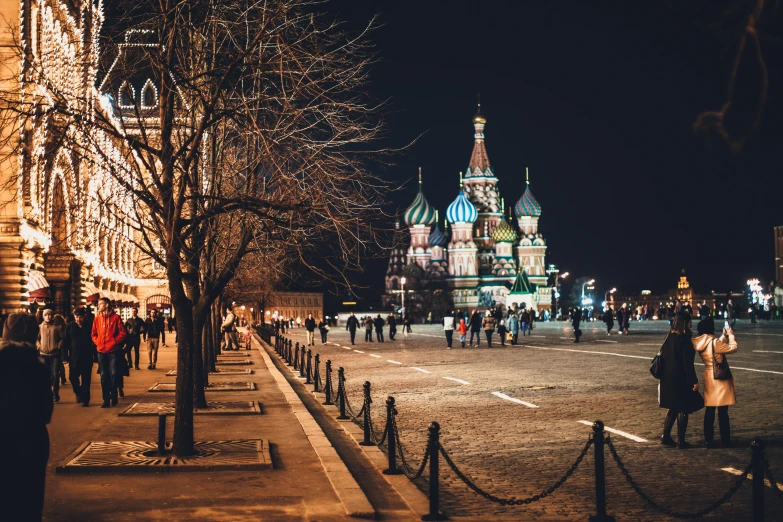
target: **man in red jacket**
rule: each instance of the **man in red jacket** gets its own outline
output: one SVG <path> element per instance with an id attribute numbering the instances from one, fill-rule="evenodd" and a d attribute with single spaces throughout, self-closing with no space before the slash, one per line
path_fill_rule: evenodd
<path id="1" fill-rule="evenodd" d="M 126 336 L 126 332 L 121 319 L 111 308 L 109 299 L 104 297 L 98 301 L 98 313 L 93 322 L 91 337 L 97 349 L 103 399 L 102 409 L 117 405 L 117 388 L 119 377 L 118 358 L 122 356 L 122 350 Z"/>

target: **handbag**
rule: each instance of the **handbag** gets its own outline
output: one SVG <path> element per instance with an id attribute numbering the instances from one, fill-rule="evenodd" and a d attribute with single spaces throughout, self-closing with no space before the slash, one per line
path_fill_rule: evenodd
<path id="1" fill-rule="evenodd" d="M 662 376 L 663 370 L 663 366 L 664 362 L 661 356 L 663 345 L 659 351 L 656 355 L 651 362 L 650 372 L 654 378 L 660 380 Z M 663 344 L 665 345 L 668 335 L 666 339 L 665 339 Z"/>
<path id="2" fill-rule="evenodd" d="M 723 359 L 722 362 L 718 362 L 717 357 L 714 351 L 715 339 L 713 339 L 713 379 L 718 380 L 730 380 L 733 378 L 727 359 L 726 355 L 723 355 Z"/>

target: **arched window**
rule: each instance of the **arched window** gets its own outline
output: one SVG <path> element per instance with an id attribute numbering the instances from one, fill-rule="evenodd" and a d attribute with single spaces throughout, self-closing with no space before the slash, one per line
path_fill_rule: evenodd
<path id="1" fill-rule="evenodd" d="M 157 93 L 152 81 L 148 79 L 144 85 L 142 89 L 141 98 L 141 103 L 143 107 L 147 107 L 149 108 L 157 106 Z"/>
<path id="2" fill-rule="evenodd" d="M 121 86 L 118 93 L 118 98 L 120 101 L 120 106 L 127 107 L 131 107 L 134 105 L 135 95 L 135 90 L 126 80 Z"/>

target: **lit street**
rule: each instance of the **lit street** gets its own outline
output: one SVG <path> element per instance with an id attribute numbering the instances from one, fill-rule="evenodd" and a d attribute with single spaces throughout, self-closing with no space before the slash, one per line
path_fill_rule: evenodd
<path id="1" fill-rule="evenodd" d="M 750 441 L 759 435 L 766 441 L 773 474 L 783 476 L 780 447 L 783 424 L 780 399 L 783 386 L 783 322 L 754 325 L 737 323 L 738 353 L 728 357 L 737 383 L 737 405 L 729 408 L 735 449 L 705 449 L 702 431 L 703 409 L 689 417 L 688 438 L 695 448 L 686 450 L 664 448 L 659 444 L 665 411 L 657 408 L 657 382 L 648 371 L 651 360 L 662 343 L 668 323 L 663 321 L 632 322 L 629 336 L 606 336 L 603 322 L 583 323 L 583 343 L 574 344 L 567 323 L 540 323 L 531 336 L 520 338 L 520 346 L 488 349 L 484 338 L 480 348 L 460 349 L 458 339 L 448 351 L 440 326 L 415 325 L 406 339 L 399 328 L 396 341 L 364 343 L 362 329 L 357 334 L 357 346 L 350 346 L 348 331 L 334 326 L 329 333 L 329 344 L 322 347 L 317 331 L 314 352 L 346 369 L 348 395 L 356 412 L 361 406 L 363 381 L 372 382 L 374 426 L 381 430 L 385 421 L 385 396 L 395 396 L 401 437 L 410 465 L 416 468 L 424 451 L 428 422 L 440 422 L 443 444 L 457 466 L 486 491 L 497 496 L 523 498 L 537 494 L 559 480 L 587 442 L 591 422 L 600 418 L 606 425 L 620 457 L 644 491 L 665 507 L 694 512 L 728 492 L 737 477 L 722 468 L 744 469 L 750 461 Z M 547 498 L 527 506 L 503 507 L 483 499 L 466 487 L 451 471 L 442 471 L 444 513 L 455 516 L 502 515 L 510 519 L 581 519 L 594 512 L 592 449 L 579 468 L 563 487 Z M 626 483 L 607 450 L 607 511 L 621 520 L 660 520 L 662 516 L 648 508 Z M 751 510 L 750 483 L 746 484 L 711 520 L 748 520 Z M 771 489 L 767 488 L 768 510 L 781 508 Z M 303 329 L 290 330 L 291 340 L 304 342 Z M 703 367 L 697 357 L 696 371 L 701 382 Z"/>

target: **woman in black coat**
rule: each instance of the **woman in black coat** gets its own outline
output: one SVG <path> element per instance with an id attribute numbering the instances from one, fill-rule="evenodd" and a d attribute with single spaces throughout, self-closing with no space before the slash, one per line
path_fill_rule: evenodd
<path id="1" fill-rule="evenodd" d="M 665 418 L 661 443 L 666 446 L 672 447 L 676 446 L 682 449 L 690 447 L 685 438 L 689 414 L 699 410 L 703 407 L 703 399 L 698 392 L 699 386 L 694 366 L 695 351 L 691 339 L 691 320 L 688 314 L 680 312 L 674 318 L 670 331 L 661 349 L 661 357 L 662 367 L 659 388 L 659 407 L 669 409 Z M 675 419 L 678 425 L 678 441 L 676 444 L 670 435 Z"/>

